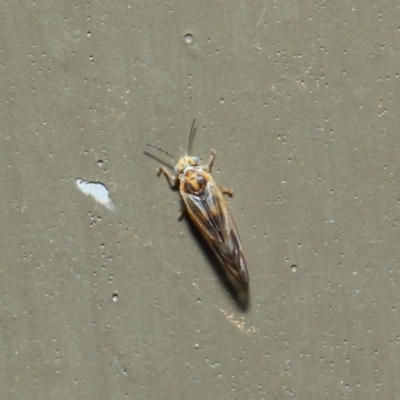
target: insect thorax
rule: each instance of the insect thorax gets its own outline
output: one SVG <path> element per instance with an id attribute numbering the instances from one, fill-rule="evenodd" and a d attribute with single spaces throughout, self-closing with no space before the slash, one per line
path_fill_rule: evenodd
<path id="1" fill-rule="evenodd" d="M 179 176 L 181 191 L 182 189 L 185 193 L 200 196 L 202 195 L 207 185 L 207 177 L 204 175 L 207 173 L 198 166 L 186 166 Z"/>

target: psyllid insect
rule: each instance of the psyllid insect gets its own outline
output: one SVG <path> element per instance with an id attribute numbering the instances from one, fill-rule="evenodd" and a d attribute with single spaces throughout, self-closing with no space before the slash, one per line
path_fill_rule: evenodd
<path id="1" fill-rule="evenodd" d="M 213 251 L 223 266 L 241 283 L 249 283 L 249 276 L 238 232 L 223 194 L 233 195 L 232 191 L 217 184 L 211 176 L 211 172 L 216 153 L 213 149 L 207 165 L 200 165 L 200 158 L 189 155 L 194 132 L 195 119 L 191 128 L 189 140 L 188 153 L 178 160 L 162 149 L 156 146 L 148 145 L 166 154 L 177 162 L 174 168 L 175 176 L 162 166 L 158 167 L 158 175 L 164 174 L 172 188 L 178 188 L 187 212 L 193 222 Z"/>

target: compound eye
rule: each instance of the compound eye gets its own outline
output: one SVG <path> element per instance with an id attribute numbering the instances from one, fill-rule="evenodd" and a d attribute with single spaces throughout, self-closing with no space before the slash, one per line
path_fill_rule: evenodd
<path id="1" fill-rule="evenodd" d="M 200 161 L 201 162 L 199 157 L 193 157 L 194 165 L 200 165 Z"/>

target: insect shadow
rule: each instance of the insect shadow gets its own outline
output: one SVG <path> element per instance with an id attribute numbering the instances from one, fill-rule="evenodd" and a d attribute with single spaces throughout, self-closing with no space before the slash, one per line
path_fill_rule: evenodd
<path id="1" fill-rule="evenodd" d="M 164 161 L 162 158 L 158 157 L 151 153 L 147 150 L 145 150 L 144 149 L 143 154 L 152 158 L 161 164 L 171 169 L 172 171 L 174 168 L 174 166 L 173 165 L 169 163 Z"/>

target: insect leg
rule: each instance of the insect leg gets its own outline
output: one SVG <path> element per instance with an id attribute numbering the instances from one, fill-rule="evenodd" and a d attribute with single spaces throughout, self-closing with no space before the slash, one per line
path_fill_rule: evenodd
<path id="1" fill-rule="evenodd" d="M 231 189 L 226 188 L 220 185 L 218 185 L 220 189 L 222 192 L 223 193 L 229 195 L 231 198 L 233 195 L 233 190 Z"/>
<path id="2" fill-rule="evenodd" d="M 216 153 L 215 150 L 211 149 L 211 155 L 207 165 L 202 168 L 205 169 L 205 170 L 211 172 L 212 168 Z"/>
<path id="3" fill-rule="evenodd" d="M 172 175 L 171 174 L 165 167 L 160 166 L 158 169 L 158 176 L 162 173 L 165 175 L 169 183 L 172 188 L 176 188 L 177 184 L 177 177 Z"/>
<path id="4" fill-rule="evenodd" d="M 185 215 L 185 211 L 182 210 L 178 215 L 178 220 L 181 221 Z"/>

